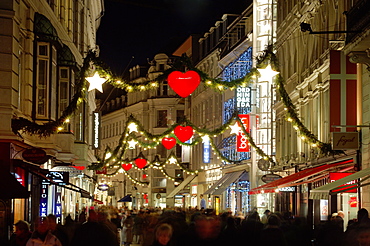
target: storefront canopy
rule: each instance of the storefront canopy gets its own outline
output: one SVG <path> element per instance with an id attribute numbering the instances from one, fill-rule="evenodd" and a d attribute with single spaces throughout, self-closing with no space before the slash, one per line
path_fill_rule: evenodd
<path id="1" fill-rule="evenodd" d="M 0 170 L 0 199 L 6 199 L 25 198 L 29 198 L 30 194 L 28 190 L 20 183 L 17 180 L 10 172 L 2 168 Z"/>
<path id="2" fill-rule="evenodd" d="M 255 194 L 266 193 L 271 193 L 275 192 L 279 188 L 298 185 L 303 183 L 298 183 L 311 177 L 316 180 L 319 177 L 323 178 L 328 172 L 334 169 L 342 166 L 353 165 L 353 158 L 346 160 L 338 162 L 330 163 L 310 168 L 306 169 L 280 179 L 271 182 L 258 187 L 253 189 L 249 193 L 249 195 Z M 311 180 L 312 183 L 315 180 Z"/>
<path id="3" fill-rule="evenodd" d="M 132 200 L 131 195 L 127 195 L 125 196 L 119 200 L 117 201 L 120 202 L 132 202 Z"/>
<path id="4" fill-rule="evenodd" d="M 94 199 L 94 202 L 98 204 L 103 204 L 103 202 L 97 199 Z"/>
<path id="5" fill-rule="evenodd" d="M 317 188 L 310 191 L 310 195 L 309 198 L 312 199 L 328 199 L 329 195 L 333 195 L 339 193 L 344 192 L 348 190 L 352 190 L 360 187 L 365 186 L 370 184 L 370 182 L 364 183 L 364 181 L 367 181 L 370 177 L 370 168 L 367 168 L 340 179 Z M 354 184 L 347 184 L 348 183 L 355 180 L 359 180 L 357 179 L 361 179 L 361 181 Z"/>
<path id="6" fill-rule="evenodd" d="M 248 174 L 246 171 L 242 170 L 243 171 L 239 171 L 227 173 L 221 178 L 209 189 L 205 192 L 202 194 L 211 195 L 221 195 L 226 189 L 228 187 L 233 183 L 239 180 L 242 176 L 242 175 L 246 175 L 245 180 L 248 180 Z"/>
<path id="7" fill-rule="evenodd" d="M 191 175 L 189 176 L 180 184 L 172 191 L 170 193 L 166 198 L 172 198 L 187 186 L 197 175 Z"/>

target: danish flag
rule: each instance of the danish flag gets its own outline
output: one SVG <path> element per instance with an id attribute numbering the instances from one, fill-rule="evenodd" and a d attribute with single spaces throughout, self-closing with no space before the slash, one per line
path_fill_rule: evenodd
<path id="1" fill-rule="evenodd" d="M 340 131 L 340 128 L 335 128 L 331 126 L 336 125 L 357 125 L 357 104 L 356 106 L 357 88 L 356 75 L 357 71 L 356 64 L 349 61 L 349 58 L 339 51 L 332 50 L 330 53 L 330 122 L 331 132 Z M 350 128 L 349 127 L 345 130 L 349 132 L 357 130 L 354 127 Z"/>

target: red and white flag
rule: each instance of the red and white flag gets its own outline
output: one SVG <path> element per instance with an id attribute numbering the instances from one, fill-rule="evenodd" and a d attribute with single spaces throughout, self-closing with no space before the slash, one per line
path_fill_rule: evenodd
<path id="1" fill-rule="evenodd" d="M 339 132 L 341 128 L 331 127 L 334 125 L 357 125 L 357 105 L 356 101 L 357 93 L 357 88 L 356 75 L 357 71 L 356 64 L 349 61 L 349 57 L 345 56 L 343 52 L 331 50 L 330 53 L 330 122 L 331 132 Z M 357 129 L 353 127 L 351 128 L 345 128 L 347 132 L 355 131 Z"/>

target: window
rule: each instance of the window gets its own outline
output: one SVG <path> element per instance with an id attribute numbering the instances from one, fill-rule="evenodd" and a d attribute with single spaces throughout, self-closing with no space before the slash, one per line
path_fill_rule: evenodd
<path id="1" fill-rule="evenodd" d="M 69 85 L 70 77 L 69 68 L 65 67 L 61 67 L 60 69 L 59 67 L 59 97 L 58 102 L 59 100 L 59 117 L 61 116 L 63 112 L 67 107 L 69 103 Z"/>
<path id="2" fill-rule="evenodd" d="M 167 96 L 168 94 L 168 82 L 166 81 L 162 81 L 164 82 L 160 83 L 158 88 L 157 89 L 157 96 Z"/>
<path id="3" fill-rule="evenodd" d="M 157 127 L 167 127 L 167 110 L 158 110 L 157 119 Z"/>
<path id="4" fill-rule="evenodd" d="M 85 115 L 84 111 L 85 105 L 84 103 L 81 103 L 79 106 L 75 115 L 75 135 L 76 141 L 80 141 L 80 142 L 84 141 L 84 129 Z"/>
<path id="5" fill-rule="evenodd" d="M 184 110 L 177 110 L 176 113 L 176 122 L 179 123 L 180 121 L 184 119 L 185 115 Z"/>
<path id="6" fill-rule="evenodd" d="M 40 117 L 45 118 L 47 117 L 48 105 L 48 100 L 49 78 L 49 66 L 50 62 L 49 53 L 49 43 L 38 43 L 37 50 L 37 57 L 36 90 L 36 113 L 38 118 Z"/>

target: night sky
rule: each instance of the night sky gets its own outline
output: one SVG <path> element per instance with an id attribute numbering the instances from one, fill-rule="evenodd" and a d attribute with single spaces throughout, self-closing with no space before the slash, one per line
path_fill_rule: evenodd
<path id="1" fill-rule="evenodd" d="M 122 76 L 123 72 L 136 65 L 142 65 L 147 64 L 147 58 L 152 60 L 157 53 L 164 52 L 170 55 L 178 47 L 183 43 L 190 34 L 203 34 L 209 30 L 225 13 L 240 14 L 249 4 L 250 0 L 105 0 L 105 13 L 101 20 L 101 24 L 98 30 L 97 42 L 100 47 L 100 57 L 112 70 L 118 76 Z"/>

